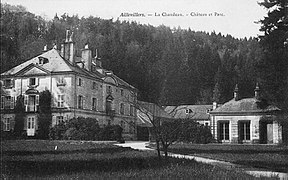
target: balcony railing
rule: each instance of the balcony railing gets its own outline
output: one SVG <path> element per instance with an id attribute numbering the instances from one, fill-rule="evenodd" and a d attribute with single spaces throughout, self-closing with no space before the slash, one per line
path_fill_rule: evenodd
<path id="1" fill-rule="evenodd" d="M 26 112 L 36 112 L 38 108 L 37 105 L 27 105 L 26 108 Z"/>

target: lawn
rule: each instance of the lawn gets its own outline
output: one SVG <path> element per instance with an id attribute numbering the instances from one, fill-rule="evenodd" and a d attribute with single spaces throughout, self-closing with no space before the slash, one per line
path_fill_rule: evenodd
<path id="1" fill-rule="evenodd" d="M 1 144 L 1 165 L 2 179 L 79 179 L 109 179 L 113 178 L 152 179 L 216 179 L 257 179 L 238 170 L 228 170 L 210 165 L 199 163 L 193 160 L 187 160 L 174 158 L 170 158 L 166 160 L 159 161 L 154 151 L 138 151 L 127 148 L 119 147 L 112 144 L 75 141 L 49 141 L 31 140 L 27 141 L 21 140 L 16 141 L 2 141 Z"/>
<path id="2" fill-rule="evenodd" d="M 210 158 L 214 159 L 227 161 L 243 165 L 250 167 L 263 168 L 276 171 L 283 172 L 288 172 L 288 146 L 266 145 L 236 145 L 214 144 L 205 144 L 201 145 L 197 144 L 181 143 L 176 143 L 178 144 L 171 145 L 169 151 L 175 153 L 183 154 L 188 155 L 188 154 L 197 156 Z"/>

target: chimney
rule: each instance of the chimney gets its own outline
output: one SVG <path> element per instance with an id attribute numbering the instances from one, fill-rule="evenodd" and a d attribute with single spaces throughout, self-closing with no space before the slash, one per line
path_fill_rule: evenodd
<path id="1" fill-rule="evenodd" d="M 47 45 L 45 45 L 43 49 L 43 52 L 47 52 Z"/>
<path id="2" fill-rule="evenodd" d="M 260 100 L 261 97 L 260 92 L 259 84 L 257 83 L 256 82 L 256 87 L 254 91 L 255 93 L 255 99 Z"/>
<path id="3" fill-rule="evenodd" d="M 74 32 L 72 32 L 69 38 L 70 52 L 69 57 L 69 61 L 73 64 L 74 64 L 74 60 L 75 52 L 74 43 L 72 39 L 73 33 Z"/>
<path id="4" fill-rule="evenodd" d="M 98 58 L 98 51 L 96 48 L 96 53 L 95 57 L 94 57 L 97 68 L 102 68 L 102 65 L 101 58 Z"/>
<path id="5" fill-rule="evenodd" d="M 61 44 L 61 49 L 60 54 L 63 58 L 64 56 L 64 44 Z"/>
<path id="6" fill-rule="evenodd" d="M 214 101 L 213 104 L 213 109 L 212 107 L 213 110 L 217 108 L 217 102 Z"/>
<path id="7" fill-rule="evenodd" d="M 75 52 L 74 43 L 72 39 L 73 33 L 74 32 L 70 33 L 70 30 L 66 30 L 66 36 L 64 44 L 61 45 L 61 54 L 63 58 L 70 61 L 72 65 L 73 63 L 74 65 L 74 58 Z"/>
<path id="8" fill-rule="evenodd" d="M 82 56 L 82 60 L 84 63 L 84 68 L 89 71 L 91 71 L 92 63 L 92 52 L 89 48 L 87 43 L 84 48 L 83 50 L 82 48 L 82 53 L 81 58 Z"/>
<path id="9" fill-rule="evenodd" d="M 238 88 L 238 84 L 236 84 L 234 91 L 234 97 L 235 101 L 239 100 L 239 95 Z"/>

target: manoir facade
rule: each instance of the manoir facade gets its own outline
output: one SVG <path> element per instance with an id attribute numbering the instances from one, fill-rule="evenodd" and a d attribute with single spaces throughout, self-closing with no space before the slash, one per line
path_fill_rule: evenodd
<path id="1" fill-rule="evenodd" d="M 100 60 L 96 57 L 92 58 L 92 53 L 87 44 L 82 51 L 81 57 L 75 56 L 75 52 L 74 43 L 72 39 L 73 34 L 67 31 L 65 41 L 61 46 L 60 52 L 56 47 L 47 51 L 45 47 L 43 53 L 5 72 L 1 74 L 1 119 L 4 131 L 12 131 L 14 127 L 15 110 L 14 109 L 17 97 L 20 95 L 24 95 L 25 115 L 25 119 L 24 128 L 29 136 L 34 136 L 37 134 L 38 124 L 39 93 L 48 89 L 52 95 L 51 103 L 52 109 L 52 127 L 62 121 L 66 121 L 76 117 L 88 117 L 96 119 L 101 127 L 110 124 L 117 124 L 122 126 L 123 130 L 123 135 L 125 139 L 136 139 L 136 133 L 135 125 L 136 121 L 136 111 L 130 103 L 137 100 L 137 90 L 133 87 L 109 71 L 102 68 Z"/>

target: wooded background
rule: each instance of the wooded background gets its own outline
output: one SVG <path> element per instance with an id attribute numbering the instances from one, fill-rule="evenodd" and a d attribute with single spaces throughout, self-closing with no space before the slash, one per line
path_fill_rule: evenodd
<path id="1" fill-rule="evenodd" d="M 55 42 L 59 48 L 65 37 L 66 28 L 74 31 L 74 40 L 76 44 L 76 52 L 80 57 L 81 50 L 87 42 L 95 57 L 95 49 L 98 49 L 98 55 L 101 59 L 104 68 L 111 70 L 118 76 L 137 88 L 139 92 L 138 99 L 163 105 L 198 104 L 210 104 L 214 101 L 223 103 L 233 98 L 233 90 L 237 82 L 241 97 L 253 97 L 255 85 L 259 82 L 263 95 L 270 101 L 275 103 L 282 108 L 287 108 L 288 93 L 288 50 L 287 46 L 288 31 L 287 8 L 285 9 L 285 0 L 269 0 L 259 4 L 269 9 L 273 8 L 264 19 L 258 22 L 262 24 L 261 31 L 265 32 L 264 37 L 236 39 L 230 35 L 202 32 L 196 32 L 190 29 L 172 28 L 163 25 L 156 27 L 149 25 L 144 25 L 133 22 L 121 21 L 113 19 L 107 20 L 92 16 L 88 17 L 69 16 L 65 14 L 57 16 L 52 20 L 45 20 L 41 17 L 29 12 L 21 5 L 15 6 L 7 4 L 1 4 L 1 73 L 41 53 L 45 44 L 50 50 Z"/>

